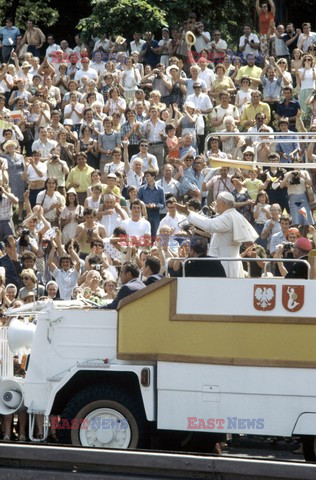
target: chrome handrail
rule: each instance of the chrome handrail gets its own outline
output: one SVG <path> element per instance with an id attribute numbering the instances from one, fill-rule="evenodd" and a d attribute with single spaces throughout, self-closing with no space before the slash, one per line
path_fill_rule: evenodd
<path id="1" fill-rule="evenodd" d="M 235 258 L 229 257 L 190 257 L 186 258 L 182 257 L 171 257 L 165 260 L 165 266 L 166 276 L 170 276 L 168 273 L 169 262 L 174 260 L 182 262 L 183 267 L 189 261 L 195 260 L 202 261 L 225 261 L 231 262 L 235 261 L 247 262 L 247 264 L 254 262 L 265 262 L 264 269 L 264 274 L 266 274 L 266 270 L 269 263 L 292 263 L 297 262 L 306 264 L 307 268 L 307 279 L 310 279 L 311 266 L 308 261 L 300 259 L 287 259 L 279 258 L 281 259 L 271 258 L 263 258 L 239 257 Z M 185 275 L 185 269 L 183 269 L 183 273 L 182 277 L 186 278 Z M 277 278 L 283 279 L 283 276 Z"/>

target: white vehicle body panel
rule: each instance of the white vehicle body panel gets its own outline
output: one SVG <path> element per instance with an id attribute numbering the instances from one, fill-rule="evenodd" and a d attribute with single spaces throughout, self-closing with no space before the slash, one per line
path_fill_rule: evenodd
<path id="1" fill-rule="evenodd" d="M 157 377 L 158 399 L 158 428 L 173 430 L 214 431 L 221 432 L 265 435 L 290 436 L 294 433 L 311 433 L 316 434 L 316 371 L 309 369 L 227 366 L 158 362 Z M 225 423 L 217 424 L 225 428 L 207 428 L 207 421 L 209 419 L 224 419 Z M 300 415 L 305 412 L 314 412 L 308 416 L 304 416 L 298 421 Z M 245 418 L 248 422 L 239 422 Z M 309 424 L 310 419 L 314 420 Z"/>

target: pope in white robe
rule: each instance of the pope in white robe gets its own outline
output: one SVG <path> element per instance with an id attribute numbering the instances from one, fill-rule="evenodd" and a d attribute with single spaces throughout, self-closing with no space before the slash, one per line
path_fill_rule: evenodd
<path id="1" fill-rule="evenodd" d="M 227 192 L 223 192 L 218 195 L 216 203 L 216 208 L 219 215 L 213 218 L 208 218 L 200 214 L 191 211 L 188 216 L 188 222 L 202 230 L 212 234 L 208 255 L 215 257 L 225 257 L 238 258 L 241 244 L 244 242 L 253 242 L 258 238 L 258 234 L 248 221 L 233 207 L 234 203 L 234 198 L 232 194 Z M 226 272 L 226 276 L 231 278 L 243 276 L 242 262 L 237 261 L 223 261 L 222 264 Z"/>

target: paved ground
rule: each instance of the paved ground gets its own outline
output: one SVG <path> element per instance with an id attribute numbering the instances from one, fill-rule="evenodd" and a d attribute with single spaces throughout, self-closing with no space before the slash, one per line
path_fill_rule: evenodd
<path id="1" fill-rule="evenodd" d="M 294 454 L 292 451 L 298 449 L 299 443 L 290 439 L 286 442 L 284 438 L 267 439 L 263 437 L 248 436 L 236 437 L 234 436 L 227 446 L 223 448 L 223 455 L 230 455 L 242 457 L 255 457 L 265 459 L 292 460 L 300 462 L 304 462 L 303 454 Z"/>

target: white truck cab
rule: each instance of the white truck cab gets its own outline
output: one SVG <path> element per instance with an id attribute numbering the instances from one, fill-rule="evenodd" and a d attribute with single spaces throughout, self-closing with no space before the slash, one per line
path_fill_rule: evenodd
<path id="1" fill-rule="evenodd" d="M 79 302 L 39 302 L 8 312 L 13 316 L 34 315 L 36 323 L 25 378 L 3 378 L 0 384 L 0 414 L 14 413 L 24 403 L 31 418 L 30 435 L 32 439 L 35 414 L 44 414 L 46 421 L 45 435 L 48 431 L 49 418 L 63 443 L 108 448 L 133 448 L 145 445 L 150 428 L 200 437 L 208 444 L 213 433 L 236 433 L 273 436 L 302 435 L 306 460 L 316 460 L 316 355 L 315 280 L 290 280 L 279 278 L 249 278 L 241 279 L 219 278 L 166 278 L 122 300 L 118 311 L 94 309 Z M 22 346 L 26 329 L 20 329 L 21 320 L 13 320 L 9 329 L 9 340 L 14 350 Z"/>

